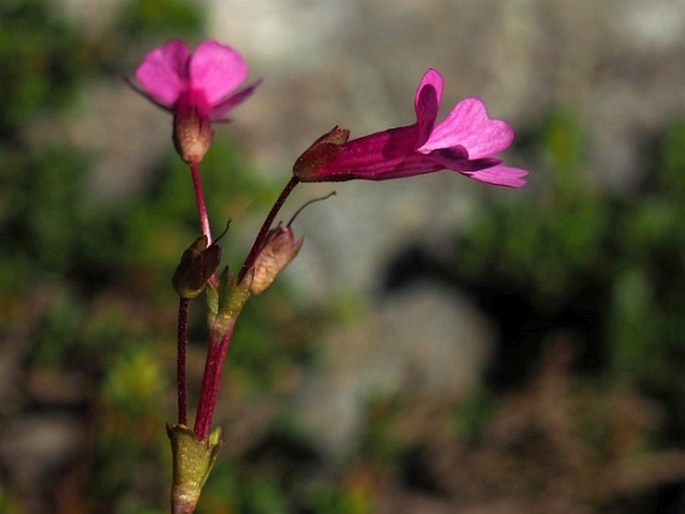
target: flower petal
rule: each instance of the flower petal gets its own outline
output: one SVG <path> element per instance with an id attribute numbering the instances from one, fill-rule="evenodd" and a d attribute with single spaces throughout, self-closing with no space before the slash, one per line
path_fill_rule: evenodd
<path id="1" fill-rule="evenodd" d="M 459 146 L 448 149 L 443 149 L 434 151 L 429 154 L 422 154 L 417 152 L 418 155 L 425 155 L 430 158 L 435 162 L 441 165 L 441 168 L 462 172 L 473 172 L 501 164 L 503 160 L 493 157 L 487 157 L 476 159 L 469 159 L 467 151 L 462 146 Z"/>
<path id="2" fill-rule="evenodd" d="M 142 87 L 149 95 L 162 104 L 171 107 L 177 100 L 187 83 L 187 64 L 189 56 L 189 52 L 185 44 L 179 40 L 171 40 L 164 45 L 149 52 L 135 74 L 136 79 Z"/>
<path id="3" fill-rule="evenodd" d="M 524 186 L 527 182 L 522 178 L 529 174 L 528 170 L 501 165 L 473 172 L 459 172 L 470 178 L 484 183 L 514 188 L 519 188 Z"/>
<path id="4" fill-rule="evenodd" d="M 204 91 L 207 102 L 212 106 L 216 105 L 223 100 L 244 81 L 248 73 L 248 66 L 239 54 L 229 46 L 223 45 L 213 40 L 207 40 L 200 43 L 191 58 L 189 66 L 190 87 Z"/>
<path id="5" fill-rule="evenodd" d="M 260 79 L 249 86 L 235 93 L 230 95 L 213 106 L 210 115 L 211 119 L 215 121 L 230 121 L 223 116 L 248 98 L 261 83 L 261 79 Z"/>
<path id="6" fill-rule="evenodd" d="M 471 97 L 459 102 L 442 122 L 436 126 L 427 142 L 417 150 L 423 153 L 428 153 L 434 150 L 453 147 L 459 145 L 467 149 L 470 159 L 476 159 L 492 155 L 509 147 L 514 137 L 513 130 L 505 121 L 489 119 L 486 105 L 479 99 Z"/>
<path id="7" fill-rule="evenodd" d="M 439 105 L 443 90 L 443 78 L 437 70 L 430 68 L 423 75 L 417 88 L 417 91 L 415 97 L 415 107 L 417 118 L 422 118 L 422 113 L 420 107 L 420 96 L 422 91 L 425 87 L 430 86 L 435 90 L 436 96 L 436 101 Z"/>
<path id="8" fill-rule="evenodd" d="M 439 104 L 443 89 L 443 80 L 440 74 L 434 69 L 429 69 L 424 74 L 419 84 L 416 92 L 414 101 L 419 135 L 417 146 L 423 145 L 428 139 L 433 129 L 439 110 Z"/>

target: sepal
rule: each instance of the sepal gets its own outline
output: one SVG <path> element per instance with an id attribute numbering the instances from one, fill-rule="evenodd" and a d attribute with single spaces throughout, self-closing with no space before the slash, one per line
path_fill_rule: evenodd
<path id="1" fill-rule="evenodd" d="M 236 277 L 226 267 L 219 278 L 217 288 L 208 295 L 209 304 L 208 321 L 209 330 L 215 334 L 219 338 L 223 336 L 231 327 L 251 293 L 250 289 L 254 273 L 253 269 L 249 271 L 242 280 L 238 281 Z"/>
<path id="2" fill-rule="evenodd" d="M 194 432 L 186 426 L 180 425 L 167 425 L 167 432 L 171 442 L 173 465 L 173 479 L 171 491 L 172 514 L 184 514 L 193 512 L 199 500 L 202 489 L 216 460 L 219 451 L 223 443 L 221 439 L 221 431 L 219 427 L 215 428 L 205 440 L 199 441 L 195 438 Z"/>
<path id="3" fill-rule="evenodd" d="M 213 131 L 210 119 L 199 114 L 197 108 L 192 107 L 175 114 L 174 118 L 173 135 L 173 141 L 176 149 L 181 158 L 188 164 L 197 163 L 201 162 L 211 145 L 213 137 Z"/>
<path id="4" fill-rule="evenodd" d="M 279 225 L 268 232 L 265 241 L 255 260 L 254 267 L 254 274 L 250 289 L 253 294 L 258 294 L 264 291 L 273 281 L 280 271 L 284 269 L 297 255 L 303 243 L 303 238 L 295 240 L 292 230 L 289 225 L 284 227 Z"/>
<path id="5" fill-rule="evenodd" d="M 297 159 L 293 167 L 293 173 L 295 177 L 304 182 L 318 181 L 318 172 L 338 157 L 349 137 L 349 130 L 345 129 L 341 129 L 336 126 L 330 131 L 319 138 Z"/>

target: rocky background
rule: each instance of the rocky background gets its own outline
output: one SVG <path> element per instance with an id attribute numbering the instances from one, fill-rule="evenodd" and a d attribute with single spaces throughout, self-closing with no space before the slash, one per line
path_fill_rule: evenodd
<path id="1" fill-rule="evenodd" d="M 438 68 L 445 80 L 444 113 L 463 96 L 481 96 L 494 116 L 509 121 L 522 141 L 504 156 L 508 163 L 531 170 L 529 187 L 521 191 L 491 188 L 448 172 L 387 183 L 335 183 L 336 197 L 303 211 L 294 228 L 307 239 L 301 253 L 283 276 L 295 304 L 336 311 L 335 322 L 314 324 L 317 365 L 283 374 L 274 394 L 254 400 L 231 375 L 230 358 L 225 396 L 234 401 L 219 417 L 229 426 L 229 456 L 254 468 L 270 459 L 287 471 L 304 461 L 311 468 L 322 467 L 372 512 L 459 513 L 685 512 L 685 459 L 681 440 L 661 452 L 627 461 L 607 459 L 580 434 L 600 411 L 608 446 L 633 448 L 664 416 L 652 399 L 611 384 L 593 396 L 576 375 L 577 336 L 584 324 L 546 327 L 523 378 L 507 386 L 488 417 L 487 437 L 473 447 L 454 440 L 443 411 L 473 402 L 492 407 L 492 399 L 474 394 L 501 358 L 507 319 L 497 319 L 471 287 L 460 288 L 445 278 L 439 264 L 454 257 L 454 245 L 469 224 L 491 211 L 493 203 L 543 196 L 551 180 L 547 164 L 532 149 L 531 136 L 553 111 L 569 112 L 583 134 L 582 159 L 592 187 L 625 202 L 642 194 L 653 153 L 653 136 L 685 114 L 685 4 L 680 0 L 372 0 L 343 2 L 328 0 L 206 0 L 206 25 L 200 36 L 220 39 L 239 49 L 251 67 L 251 79 L 265 79 L 252 99 L 235 111 L 232 124 L 217 128 L 217 138 L 232 139 L 262 189 L 252 198 L 244 195 L 221 210 L 233 218 L 230 236 L 237 246 L 247 247 L 260 221 L 266 198 L 285 183 L 294 159 L 315 139 L 336 124 L 351 129 L 352 137 L 412 122 L 414 89 L 426 67 Z M 0 388 L 6 437 L 0 443 L 1 492 L 16 498 L 17 512 L 87 512 L 99 504 L 102 512 L 144 512 L 74 498 L 88 458 L 72 461 L 91 431 L 96 402 L 86 390 L 101 373 L 38 373 L 24 366 L 33 342 L 32 316 L 7 323 L 3 330 Z M 90 155 L 86 194 L 94 205 L 115 208 L 145 193 L 163 156 L 169 152 L 169 118 L 126 88 L 113 71 L 132 71 L 148 49 L 164 40 L 152 34 L 127 47 L 126 35 L 110 31 L 125 4 L 122 0 L 61 0 L 50 7 L 95 41 L 108 41 L 124 53 L 115 66 L 87 76 L 68 115 L 40 116 L 24 132 L 31 145 L 43 144 L 58 132 Z M 285 405 L 307 450 L 271 436 L 274 419 Z M 373 443 L 401 454 L 399 471 L 387 473 L 383 463 L 368 464 L 360 455 L 376 454 L 363 445 Z M 305 185 L 289 202 L 290 212 L 307 199 L 330 192 L 331 185 Z M 21 303 L 41 313 L 61 292 L 46 288 Z M 394 427 L 378 441 L 368 434 L 375 418 Z M 472 431 L 482 413 L 471 405 L 467 424 Z M 70 481 L 50 480 L 53 470 L 64 470 Z M 329 512 L 367 512 L 340 504 Z M 197 347 L 195 373 L 201 373 L 202 349 Z M 420 442 L 397 451 L 396 440 Z M 154 323 L 163 326 L 174 321 L 167 313 Z M 112 58 L 106 45 L 97 50 L 104 60 Z M 164 497 L 155 488 L 138 496 Z M 285 509 L 277 512 L 315 512 L 311 508 Z M 521 466 L 531 474 L 517 477 Z M 515 357 L 526 360 L 525 347 Z M 136 498 L 135 486 L 125 493 Z"/>

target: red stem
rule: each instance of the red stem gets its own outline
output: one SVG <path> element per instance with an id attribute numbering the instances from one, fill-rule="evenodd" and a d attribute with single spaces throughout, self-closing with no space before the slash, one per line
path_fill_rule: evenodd
<path id="1" fill-rule="evenodd" d="M 188 325 L 187 320 L 189 303 L 189 299 L 185 298 L 180 298 L 178 315 L 177 336 L 177 385 L 178 407 L 178 424 L 187 425 L 187 392 L 186 369 L 186 353 Z"/>
<path id="2" fill-rule="evenodd" d="M 194 429 L 195 438 L 199 441 L 205 440 L 209 435 L 213 413 L 214 413 L 218 392 L 220 385 L 222 369 L 235 323 L 235 318 L 221 340 L 217 340 L 212 334 L 208 350 L 198 408 Z"/>
<path id="3" fill-rule="evenodd" d="M 223 366 L 236 320 L 235 316 L 226 332 L 219 341 L 214 334 L 211 335 L 208 350 L 198 408 L 194 428 L 194 433 L 197 440 L 205 440 L 209 435 L 221 378 Z M 286 200 L 299 181 L 296 177 L 292 177 L 277 199 L 266 218 L 241 269 L 239 276 L 239 282 L 253 265 L 259 251 L 278 213 Z M 200 185 L 198 166 L 191 164 L 191 169 L 201 223 L 203 227 L 203 234 L 207 235 L 209 242 L 209 230 L 205 208 Z"/>
<path id="4" fill-rule="evenodd" d="M 224 364 L 237 316 L 236 312 L 223 336 L 210 331 L 210 338 L 196 417 L 193 431 L 197 441 L 205 441 L 209 436 Z M 177 373 L 178 417 L 179 425 L 187 425 L 187 398 L 186 359 L 189 299 L 181 298 L 179 305 L 177 335 Z M 299 181 L 294 175 L 280 194 L 267 216 L 240 271 L 239 281 L 243 279 L 248 270 L 252 267 L 274 221 L 284 203 Z M 201 182 L 199 165 L 195 161 L 189 164 L 201 230 L 207 241 L 207 246 L 212 244 L 211 232 Z M 185 512 L 184 507 L 172 501 L 172 509 L 176 512 Z M 209 280 L 214 286 L 217 282 L 216 275 L 212 275 Z"/>
<path id="5" fill-rule="evenodd" d="M 199 166 L 196 162 L 191 162 L 189 166 L 190 166 L 191 175 L 194 189 L 200 224 L 202 234 L 207 237 L 207 246 L 211 245 L 212 241 L 211 233 L 208 218 L 207 212 L 202 189 Z"/>
<path id="6" fill-rule="evenodd" d="M 193 162 L 189 163 L 195 196 L 199 219 L 202 234 L 207 238 L 207 248 L 212 244 L 212 237 L 202 187 L 199 167 L 198 163 Z M 214 273 L 210 276 L 209 281 L 212 285 L 216 286 L 217 282 L 216 274 Z"/>
<path id="7" fill-rule="evenodd" d="M 258 253 L 262 246 L 265 238 L 283 204 L 295 187 L 299 182 L 298 178 L 293 176 L 287 184 L 277 199 L 262 225 L 250 251 L 239 273 L 239 282 L 242 280 L 247 272 L 253 265 Z"/>

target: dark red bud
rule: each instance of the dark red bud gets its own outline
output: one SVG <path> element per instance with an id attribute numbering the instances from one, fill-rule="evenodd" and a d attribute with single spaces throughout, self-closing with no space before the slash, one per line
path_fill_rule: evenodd
<path id="1" fill-rule="evenodd" d="M 172 284 L 177 293 L 183 298 L 195 298 L 203 291 L 209 279 L 214 273 L 221 260 L 221 248 L 217 244 L 213 244 L 207 247 L 207 237 L 203 236 L 195 240 L 195 241 L 189 248 L 185 250 L 172 278 Z"/>

